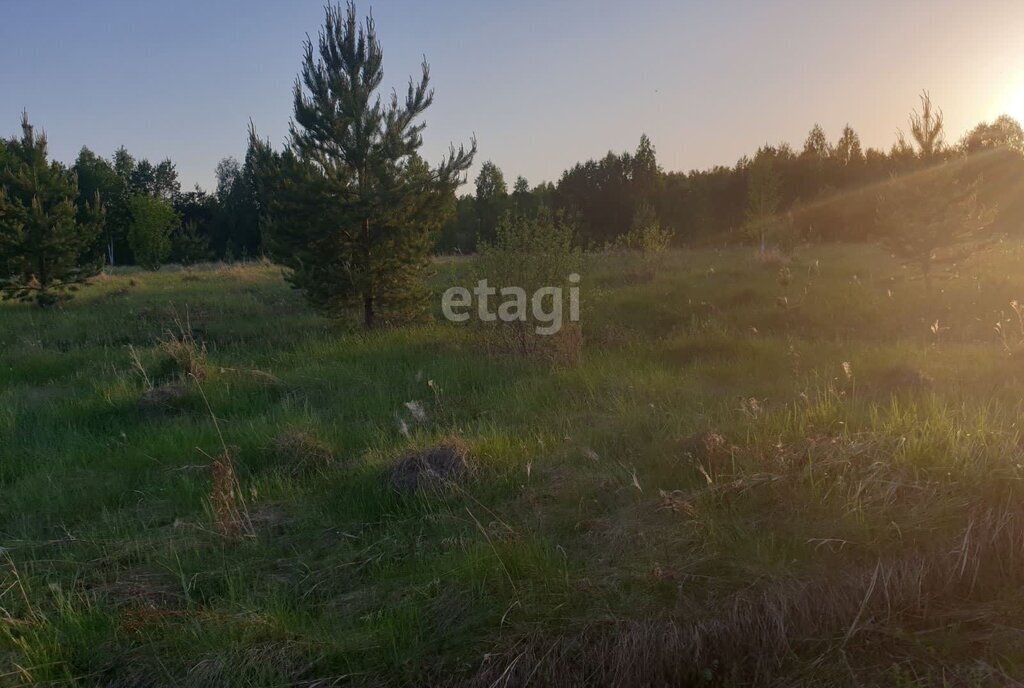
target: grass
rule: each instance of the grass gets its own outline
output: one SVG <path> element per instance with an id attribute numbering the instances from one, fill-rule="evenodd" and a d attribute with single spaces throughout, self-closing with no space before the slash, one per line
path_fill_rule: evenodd
<path id="1" fill-rule="evenodd" d="M 765 261 L 742 249 L 673 253 L 655 279 L 639 279 L 613 255 L 586 258 L 582 358 L 570 365 L 495 353 L 472 329 L 440 323 L 368 334 L 312 313 L 272 266 L 210 267 L 149 273 L 117 270 L 97 281 L 62 311 L 46 312 L 10 303 L 0 310 L 0 684 L 137 686 L 426 685 L 984 685 L 1023 679 L 1024 549 L 1021 430 L 1024 331 L 1010 302 L 1024 297 L 1023 247 L 1014 243 L 972 260 L 928 292 L 918 278 L 869 246 L 824 246 Z M 401 494 L 386 483 L 397 459 L 455 438 L 466 445 L 474 463 L 472 479 L 452 489 Z M 439 262 L 437 285 L 461 278 L 469 262 Z M 179 385 L 168 405 L 139 406 L 147 391 Z M 243 517 L 241 527 L 223 529 L 224 500 Z M 229 460 L 232 479 L 212 484 Z"/>

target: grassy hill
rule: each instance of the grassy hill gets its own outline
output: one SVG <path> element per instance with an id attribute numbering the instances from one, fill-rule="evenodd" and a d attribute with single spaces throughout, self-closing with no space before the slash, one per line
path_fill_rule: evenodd
<path id="1" fill-rule="evenodd" d="M 60 312 L 13 304 L 0 307 L 0 685 L 210 686 L 357 685 L 688 685 L 778 684 L 987 685 L 1024 676 L 1024 497 L 1021 430 L 1024 324 L 1010 302 L 1024 297 L 1023 246 L 1006 245 L 959 268 L 928 293 L 920 279 L 871 247 L 830 246 L 799 250 L 792 259 L 759 259 L 747 250 L 676 252 L 653 281 L 638 277 L 620 256 L 590 256 L 584 274 L 583 344 L 578 362 L 509 355 L 489 345 L 478 329 L 443 323 L 366 334 L 312 313 L 270 265 L 106 274 Z M 387 481 L 396 462 L 411 452 L 447 443 L 466 447 L 473 475 L 444 490 L 398 491 Z M 460 279 L 469 261 L 438 262 L 438 286 Z"/>

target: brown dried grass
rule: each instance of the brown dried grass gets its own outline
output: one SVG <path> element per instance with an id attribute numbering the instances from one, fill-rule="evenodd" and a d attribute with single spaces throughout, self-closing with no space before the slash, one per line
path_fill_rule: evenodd
<path id="1" fill-rule="evenodd" d="M 459 686 L 596 686 L 779 685 L 872 685 L 892 683 L 891 667 L 910 658 L 919 676 L 935 678 L 934 685 L 958 685 L 967 674 L 977 675 L 978 663 L 922 653 L 914 634 L 970 619 L 958 632 L 975 634 L 980 644 L 999 629 L 999 597 L 1014 593 L 1024 581 L 1024 507 L 1010 503 L 999 506 L 976 505 L 954 546 L 940 546 L 829 576 L 769 580 L 712 602 L 686 616 L 643 621 L 611 621 L 592 624 L 581 631 L 552 636 L 536 632 L 520 636 L 503 651 L 489 655 L 474 674 Z M 982 684 L 997 684 L 1006 678 L 989 666 Z M 987 612 L 964 616 L 966 602 Z M 668 504 L 680 503 L 677 495 L 665 495 Z"/>
<path id="2" fill-rule="evenodd" d="M 334 464 L 335 457 L 329 446 L 310 433 L 302 430 L 291 429 L 284 432 L 275 437 L 272 442 L 272 450 L 281 470 L 292 476 L 299 476 L 306 475 L 324 470 Z"/>

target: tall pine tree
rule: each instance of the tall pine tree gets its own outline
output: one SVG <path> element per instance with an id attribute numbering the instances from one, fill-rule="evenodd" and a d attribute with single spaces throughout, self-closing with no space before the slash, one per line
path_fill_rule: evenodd
<path id="1" fill-rule="evenodd" d="M 76 207 L 78 188 L 75 175 L 58 162 L 47 162 L 47 137 L 35 133 L 26 113 L 22 119 L 22 138 L 7 141 L 3 164 L 0 168 L 0 291 L 5 299 L 31 300 L 44 307 L 61 303 L 80 284 L 100 270 L 102 262 L 94 251 L 102 223 L 102 212 L 98 196 L 81 210 Z"/>
<path id="2" fill-rule="evenodd" d="M 925 91 L 920 95 L 921 105 L 921 113 L 915 110 L 911 113 L 909 122 L 913 139 L 919 145 L 919 157 L 923 160 L 930 161 L 943 151 L 944 145 L 944 116 L 941 109 L 933 106 L 929 93 Z"/>
<path id="3" fill-rule="evenodd" d="M 284 152 L 275 153 L 252 134 L 253 163 L 258 172 L 271 253 L 289 269 L 288 279 L 315 305 L 334 315 L 360 307 L 365 327 L 374 327 L 381 314 L 402 314 L 423 302 L 423 281 L 434 234 L 451 211 L 456 187 L 462 182 L 476 150 L 453 149 L 437 168 L 431 168 L 418 155 L 425 125 L 418 120 L 433 101 L 426 62 L 418 84 L 411 79 L 403 103 L 395 94 L 383 105 L 377 92 L 383 78 L 382 52 L 371 16 L 360 26 L 354 4 L 346 7 L 329 6 L 316 45 L 307 39 L 301 73 L 294 90 L 294 120 Z"/>

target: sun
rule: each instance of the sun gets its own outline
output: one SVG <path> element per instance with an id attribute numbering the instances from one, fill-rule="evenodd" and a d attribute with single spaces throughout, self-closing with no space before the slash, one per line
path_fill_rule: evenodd
<path id="1" fill-rule="evenodd" d="M 1024 87 L 1018 87 L 1007 97 L 999 114 L 1005 114 L 1010 116 L 1019 121 L 1024 121 Z"/>
<path id="2" fill-rule="evenodd" d="M 1015 83 L 1012 83 L 1005 91 L 1001 97 L 997 99 L 992 117 L 1006 114 L 1020 122 L 1024 122 L 1024 80 L 1019 80 Z"/>

